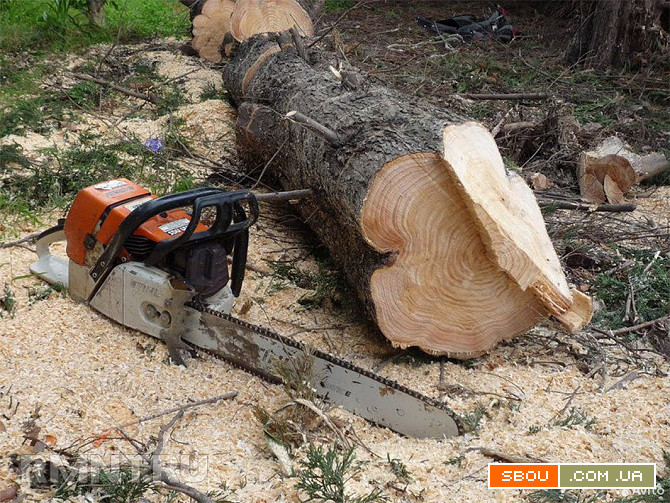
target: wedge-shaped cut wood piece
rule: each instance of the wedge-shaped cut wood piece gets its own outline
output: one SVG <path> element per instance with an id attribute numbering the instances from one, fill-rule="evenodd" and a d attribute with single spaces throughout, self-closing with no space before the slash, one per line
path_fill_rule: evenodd
<path id="1" fill-rule="evenodd" d="M 254 35 L 261 33 L 285 31 L 295 26 L 301 36 L 314 36 L 314 26 L 308 14 L 296 0 L 237 0 L 231 20 L 230 31 L 234 38 L 240 42 Z"/>
<path id="2" fill-rule="evenodd" d="M 604 192 L 607 200 L 610 204 L 623 204 L 625 200 L 624 194 L 615 180 L 612 179 L 608 173 L 604 178 L 603 183 Z"/>
<path id="3" fill-rule="evenodd" d="M 376 309 L 376 321 L 384 334 L 396 346 L 405 347 L 417 345 L 427 352 L 465 358 L 491 348 L 502 339 L 508 339 L 528 330 L 547 315 L 544 307 L 531 291 L 524 292 L 490 259 L 463 198 L 452 182 L 446 164 L 438 154 L 419 153 L 400 157 L 382 167 L 372 182 L 361 212 L 361 225 L 364 237 L 371 246 L 380 252 L 394 254 L 388 266 L 375 270 L 369 285 Z"/>
<path id="4" fill-rule="evenodd" d="M 221 49 L 225 35 L 230 29 L 230 21 L 235 5 L 234 0 L 206 0 L 202 7 L 201 12 L 193 18 L 192 27 L 193 38 L 191 45 L 199 54 L 204 59 L 214 62 L 219 62 L 222 60 Z"/>
<path id="5" fill-rule="evenodd" d="M 479 231 L 491 259 L 523 290 L 536 294 L 548 311 L 559 319 L 569 312 L 573 302 L 573 297 L 545 227 L 543 218 L 532 191 L 518 175 L 512 173 L 508 176 L 494 140 L 487 130 L 476 122 L 445 127 L 443 134 L 443 155 L 454 183 L 458 187 Z M 590 319 L 583 319 L 581 325 L 586 324 Z"/>

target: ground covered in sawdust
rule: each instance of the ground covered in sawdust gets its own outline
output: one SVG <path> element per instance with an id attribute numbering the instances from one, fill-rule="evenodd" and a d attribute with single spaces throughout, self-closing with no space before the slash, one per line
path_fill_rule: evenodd
<path id="1" fill-rule="evenodd" d="M 659 476 L 669 478 L 663 457 L 670 448 L 670 386 L 667 348 L 649 345 L 647 338 L 614 340 L 587 329 L 573 336 L 557 331 L 553 325 L 541 326 L 475 360 L 464 362 L 393 349 L 365 318 L 321 246 L 289 207 L 262 205 L 261 218 L 252 231 L 247 279 L 233 312 L 239 317 L 308 343 L 443 401 L 462 417 L 469 432 L 457 438 L 431 440 L 404 438 L 343 411 L 328 412 L 363 464 L 346 485 L 348 494 L 361 496 L 377 488 L 391 501 L 521 501 L 544 497 L 524 490 L 491 491 L 487 486 L 487 464 L 498 461 L 579 462 L 657 462 Z M 144 465 L 137 449 L 151 453 L 161 429 L 174 414 L 143 420 L 171 408 L 236 390 L 236 398 L 187 409 L 166 436 L 160 463 L 182 481 L 203 491 L 218 491 L 233 502 L 297 501 L 307 495 L 296 487 L 301 477 L 286 475 L 288 467 L 274 456 L 257 416 L 259 407 L 272 414 L 291 400 L 282 387 L 268 384 L 207 354 L 191 361 L 187 369 L 169 364 L 165 347 L 156 340 L 120 326 L 27 275 L 34 254 L 30 243 L 0 248 L 0 459 L 0 491 L 16 488 L 26 501 L 49 500 L 67 492 L 61 481 L 34 483 L 36 460 L 50 460 L 55 467 L 85 464 L 94 471 Z M 23 154 L 34 162 L 54 166 L 54 151 L 121 142 L 140 144 L 159 137 L 179 154 L 143 164 L 139 177 L 160 187 L 161 170 L 174 170 L 173 182 L 216 182 L 235 187 L 234 114 L 221 88 L 220 68 L 181 54 L 175 40 L 157 44 L 97 49 L 86 57 L 73 56 L 55 65 L 44 86 L 67 88 L 77 84 L 68 72 L 108 54 L 121 75 L 150 67 L 152 78 L 181 88 L 181 101 L 163 111 L 141 100 L 106 91 L 95 107 L 80 108 L 45 132 L 28 131 L 0 138 L 0 145 L 19 145 Z M 442 83 L 426 74 L 436 60 L 444 58 L 443 45 L 417 45 L 429 38 L 414 26 L 408 10 L 400 9 L 356 11 L 325 42 L 388 85 L 411 87 L 424 98 L 439 102 L 436 92 L 461 91 L 447 76 Z M 556 211 L 546 217 L 556 239 L 595 232 L 632 238 L 630 246 L 646 246 L 668 254 L 668 185 L 636 188 L 638 211 L 611 219 L 601 215 Z M 2 216 L 3 242 L 13 240 L 56 223 L 63 210 Z M 297 426 L 304 438 L 290 444 L 293 467 L 300 469 L 309 444 L 330 445 L 340 438 L 317 416 Z M 569 270 L 570 279 L 584 290 L 593 293 L 592 272 L 575 267 Z M 366 45 L 352 34 L 365 22 L 373 23 L 380 37 Z M 551 155 L 515 160 L 535 171 L 548 172 Z M 606 502 L 625 496 L 623 491 L 573 494 Z M 559 188 L 568 186 L 563 164 L 554 179 Z M 500 146 L 510 152 L 523 138 L 507 138 Z M 151 501 L 166 501 L 167 491 L 143 495 Z M 638 229 L 667 236 L 640 239 Z M 139 82 L 131 85 L 144 93 L 155 90 Z M 68 495 L 71 501 L 88 501 L 84 495 Z M 472 103 L 453 102 L 471 113 Z M 519 114 L 525 105 L 517 105 L 508 113 Z M 132 162 L 137 153 L 123 151 Z M 484 68 L 475 78 L 492 72 Z"/>

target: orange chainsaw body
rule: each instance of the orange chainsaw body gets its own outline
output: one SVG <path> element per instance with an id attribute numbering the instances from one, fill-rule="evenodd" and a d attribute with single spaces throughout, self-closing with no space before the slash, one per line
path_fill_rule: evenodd
<path id="1" fill-rule="evenodd" d="M 135 208 L 148 201 L 157 198 L 146 189 L 127 179 L 121 178 L 97 184 L 81 190 L 75 198 L 64 225 L 64 230 L 67 243 L 67 256 L 78 265 L 91 265 L 86 256 L 99 245 L 107 246 L 123 221 Z M 190 215 L 182 209 L 173 209 L 154 216 L 146 221 L 134 232 L 134 236 L 143 237 L 154 243 L 171 238 L 183 231 L 190 220 Z M 198 224 L 197 232 L 207 229 L 206 225 Z M 129 258 L 127 250 L 121 252 L 121 258 Z"/>

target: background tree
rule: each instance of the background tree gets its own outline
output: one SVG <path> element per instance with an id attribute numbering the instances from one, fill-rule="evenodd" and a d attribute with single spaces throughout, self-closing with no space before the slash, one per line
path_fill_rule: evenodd
<path id="1" fill-rule="evenodd" d="M 640 66 L 660 58 L 667 58 L 668 54 L 670 2 L 666 0 L 578 0 L 571 3 L 571 9 L 576 13 L 579 24 L 578 30 L 567 51 L 567 58 L 570 63 L 580 62 L 591 67 L 602 69 L 612 66 L 619 67 L 629 64 L 634 67 Z"/>

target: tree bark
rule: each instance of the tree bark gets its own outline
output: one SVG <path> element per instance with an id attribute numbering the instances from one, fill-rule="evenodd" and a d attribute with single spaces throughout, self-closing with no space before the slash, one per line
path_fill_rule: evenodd
<path id="1" fill-rule="evenodd" d="M 242 44 L 239 52 L 224 69 L 224 80 L 230 94 L 240 106 L 236 130 L 239 153 L 250 173 L 270 172 L 286 189 L 311 188 L 316 195 L 300 208 L 306 220 L 331 251 L 370 314 L 386 337 L 399 347 L 418 346 L 431 353 L 467 357 L 492 347 L 498 341 L 523 333 L 552 311 L 524 275 L 508 264 L 517 255 L 500 251 L 498 233 L 481 231 L 474 203 L 465 195 L 458 158 L 498 156 L 502 185 L 507 183 L 499 153 L 487 131 L 460 114 L 429 105 L 385 88 L 369 86 L 357 79 L 340 82 L 332 74 L 310 67 L 289 42 L 278 44 L 270 36 L 257 36 Z M 554 254 L 541 260 L 558 264 L 540 216 L 540 228 L 531 228 L 531 235 L 544 233 L 546 240 L 538 239 L 540 254 Z M 445 148 L 446 136 L 453 137 L 454 149 Z M 572 297 L 566 284 L 560 283 L 566 297 Z"/>
<path id="2" fill-rule="evenodd" d="M 567 58 L 570 63 L 581 62 L 588 66 L 603 69 L 611 66 L 621 67 L 627 64 L 639 66 L 649 59 L 656 50 L 668 47 L 668 16 L 669 6 L 667 0 L 580 0 L 575 7 L 579 15 L 580 27 L 567 52 Z"/>

